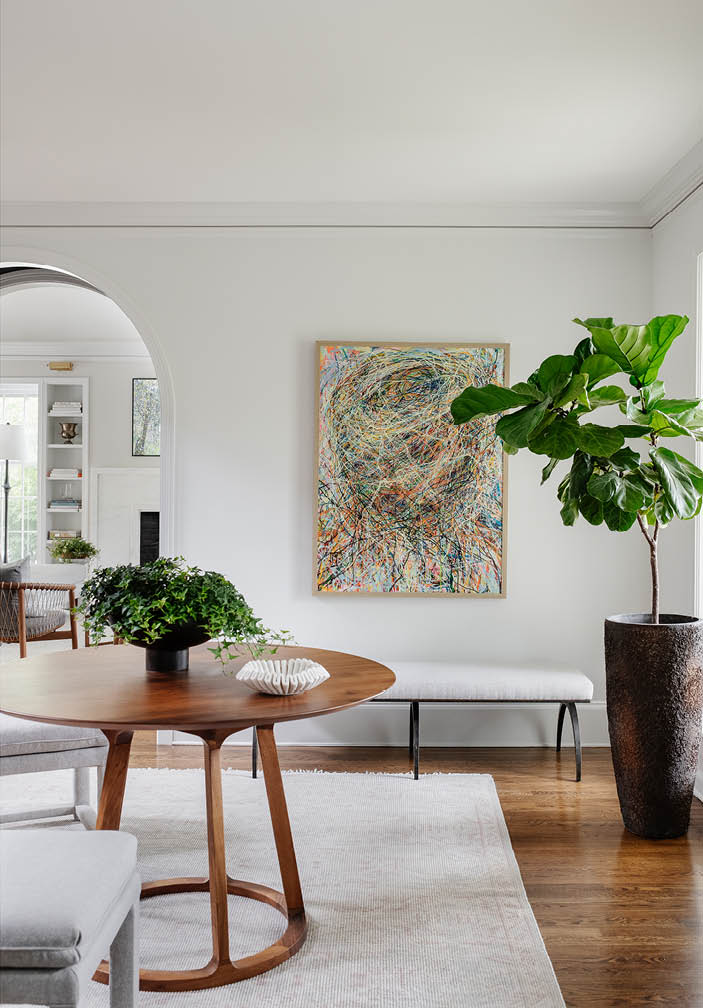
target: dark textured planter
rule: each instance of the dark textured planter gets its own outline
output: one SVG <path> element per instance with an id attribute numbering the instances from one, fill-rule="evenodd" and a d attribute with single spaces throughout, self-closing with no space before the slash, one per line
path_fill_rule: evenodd
<path id="1" fill-rule="evenodd" d="M 608 719 L 612 756 L 622 816 L 626 828 L 636 835 L 651 838 L 670 838 L 684 835 L 688 829 L 701 733 L 703 706 L 703 620 L 679 615 L 661 615 L 659 624 L 652 625 L 649 614 L 616 615 L 605 621 L 605 651 Z"/>
<path id="2" fill-rule="evenodd" d="M 131 643 L 145 649 L 145 666 L 147 671 L 159 673 L 172 673 L 187 672 L 189 665 L 189 648 L 205 642 L 210 636 L 194 623 L 186 623 L 173 628 L 173 630 L 156 641 L 148 643 L 132 638 Z"/>

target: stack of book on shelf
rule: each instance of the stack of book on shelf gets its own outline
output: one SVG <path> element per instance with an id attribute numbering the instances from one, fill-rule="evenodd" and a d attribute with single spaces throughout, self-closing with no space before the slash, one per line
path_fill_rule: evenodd
<path id="1" fill-rule="evenodd" d="M 72 479 L 81 478 L 82 474 L 81 470 L 75 467 L 72 468 L 68 467 L 63 468 L 61 467 L 54 467 L 49 471 L 48 475 L 53 478 Z"/>
<path id="2" fill-rule="evenodd" d="M 64 497 L 50 500 L 49 505 L 50 509 L 55 510 L 75 510 L 81 508 L 81 500 L 74 498 Z"/>
<path id="3" fill-rule="evenodd" d="M 49 415 L 72 416 L 82 416 L 82 403 L 79 401 L 55 401 L 52 405 Z"/>
<path id="4" fill-rule="evenodd" d="M 48 541 L 54 540 L 78 538 L 80 537 L 80 532 L 73 530 L 64 530 L 54 529 L 48 531 Z"/>

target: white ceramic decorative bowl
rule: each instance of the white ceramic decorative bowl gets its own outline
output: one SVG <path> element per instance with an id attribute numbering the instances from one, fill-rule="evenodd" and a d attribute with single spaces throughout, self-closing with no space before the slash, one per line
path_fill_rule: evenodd
<path id="1" fill-rule="evenodd" d="M 329 674 L 323 666 L 309 659 L 302 658 L 274 660 L 254 660 L 247 662 L 234 677 L 253 691 L 276 695 L 292 695 L 301 693 L 317 686 L 329 678 Z"/>

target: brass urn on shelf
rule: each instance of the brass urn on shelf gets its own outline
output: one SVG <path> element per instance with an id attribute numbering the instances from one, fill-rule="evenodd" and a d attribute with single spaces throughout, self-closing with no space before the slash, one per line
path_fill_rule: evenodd
<path id="1" fill-rule="evenodd" d="M 69 445 L 73 443 L 73 439 L 77 436 L 77 422 L 60 422 L 60 435 L 65 444 Z"/>

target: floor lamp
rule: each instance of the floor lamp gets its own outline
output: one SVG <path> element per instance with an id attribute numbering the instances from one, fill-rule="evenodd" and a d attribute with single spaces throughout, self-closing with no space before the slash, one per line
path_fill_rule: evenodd
<path id="1" fill-rule="evenodd" d="M 9 461 L 23 461 L 26 456 L 26 448 L 25 429 L 23 425 L 12 425 L 8 423 L 0 425 L 0 460 L 5 459 L 5 468 L 3 488 L 4 494 L 4 529 L 3 552 L 3 562 L 8 563 L 8 536 L 9 514 L 9 495 L 11 487 L 9 480 Z"/>

